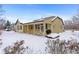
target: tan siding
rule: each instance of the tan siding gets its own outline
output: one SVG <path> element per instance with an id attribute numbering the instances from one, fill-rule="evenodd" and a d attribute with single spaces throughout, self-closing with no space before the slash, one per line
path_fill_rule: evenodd
<path id="1" fill-rule="evenodd" d="M 52 23 L 52 32 L 58 32 L 56 33 L 61 32 L 63 31 L 63 25 L 62 20 L 61 20 L 58 18 L 56 18 Z"/>

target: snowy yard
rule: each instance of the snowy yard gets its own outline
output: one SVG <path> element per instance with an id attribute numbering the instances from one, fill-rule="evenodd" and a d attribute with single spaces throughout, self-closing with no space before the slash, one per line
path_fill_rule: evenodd
<path id="1" fill-rule="evenodd" d="M 45 46 L 46 38 L 42 36 L 37 36 L 29 34 L 19 33 L 11 31 L 3 31 L 2 36 L 1 34 L 0 39 L 2 39 L 3 44 L 2 45 L 0 49 L 1 49 L 0 52 L 1 53 L 3 53 L 3 48 L 5 48 L 7 46 L 11 45 L 18 40 L 25 40 L 25 46 L 28 46 L 29 48 L 28 54 L 29 53 L 45 53 L 45 48 L 46 44 Z"/>
<path id="2" fill-rule="evenodd" d="M 62 40 L 67 40 L 65 41 L 69 40 L 74 39 L 78 41 L 79 41 L 79 31 L 73 31 L 75 32 L 69 31 L 64 31 L 66 32 L 58 33 L 60 34 L 54 33 L 50 34 L 47 36 L 54 37 L 58 35 L 60 36 L 59 39 Z"/>
<path id="3" fill-rule="evenodd" d="M 11 45 L 18 40 L 19 41 L 20 40 L 24 40 L 25 42 L 24 46 L 27 47 L 28 45 L 28 49 L 25 53 L 31 54 L 29 53 L 34 54 L 34 53 L 39 54 L 39 53 L 43 54 L 47 53 L 45 50 L 45 49 L 47 45 L 46 44 L 47 40 L 50 40 L 43 36 L 38 36 L 24 33 L 19 33 L 12 31 L 4 31 L 3 30 L 2 35 L 0 35 L 0 39 L 2 39 L 3 44 L 1 45 L 0 50 L 0 54 L 3 54 L 4 53 L 3 49 L 7 46 Z M 74 39 L 78 41 L 79 41 L 79 31 L 72 32 L 70 31 L 65 31 L 67 32 L 59 33 L 60 34 L 53 33 L 47 36 L 55 37 L 54 36 L 60 35 L 59 39 L 62 40 L 69 40 Z M 53 40 L 53 39 L 52 38 L 52 40 Z"/>

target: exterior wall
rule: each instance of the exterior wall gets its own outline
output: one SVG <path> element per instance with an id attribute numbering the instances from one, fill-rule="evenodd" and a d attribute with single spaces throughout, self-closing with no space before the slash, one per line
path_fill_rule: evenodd
<path id="1" fill-rule="evenodd" d="M 26 33 L 27 31 L 27 25 L 25 23 L 23 26 L 23 32 Z"/>
<path id="2" fill-rule="evenodd" d="M 14 30 L 17 31 L 17 27 L 18 26 L 14 25 Z"/>
<path id="3" fill-rule="evenodd" d="M 56 33 L 63 32 L 64 25 L 63 25 L 62 21 L 58 18 L 56 18 L 52 23 L 51 29 L 52 27 L 51 31 L 52 29 L 52 32 Z"/>
<path id="4" fill-rule="evenodd" d="M 17 23 L 15 26 L 15 31 L 18 32 L 23 32 L 23 24 Z M 18 27 L 19 27 L 22 26 L 22 29 L 18 29 Z"/>

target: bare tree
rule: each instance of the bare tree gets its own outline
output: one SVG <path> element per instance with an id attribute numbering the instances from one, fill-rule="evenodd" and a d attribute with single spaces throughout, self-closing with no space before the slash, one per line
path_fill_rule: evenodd
<path id="1" fill-rule="evenodd" d="M 79 30 L 79 15 L 78 14 L 72 17 L 72 23 L 73 21 L 72 25 L 75 30 Z"/>
<path id="2" fill-rule="evenodd" d="M 3 29 L 4 27 L 5 21 L 3 17 L 2 19 L 2 16 L 5 12 L 5 10 L 4 10 L 2 5 L 0 3 L 0 29 Z"/>
<path id="3" fill-rule="evenodd" d="M 26 48 L 24 46 L 24 42 L 26 41 L 22 40 L 20 41 L 15 42 L 13 46 L 9 46 L 4 48 L 4 53 L 7 54 L 23 54 L 24 53 Z"/>
<path id="4" fill-rule="evenodd" d="M 79 12 L 77 12 L 77 14 L 73 16 L 72 17 L 70 21 L 68 20 L 69 21 L 65 21 L 65 26 L 64 24 L 65 29 L 69 29 L 70 31 L 72 28 L 73 32 L 75 30 L 79 30 Z"/>
<path id="5" fill-rule="evenodd" d="M 48 53 L 55 54 L 79 54 L 79 42 L 76 41 L 78 40 L 76 40 L 72 38 L 70 38 L 72 39 L 67 41 L 63 40 L 57 39 L 56 40 L 48 39 L 47 44 L 46 42 L 47 46 Z"/>

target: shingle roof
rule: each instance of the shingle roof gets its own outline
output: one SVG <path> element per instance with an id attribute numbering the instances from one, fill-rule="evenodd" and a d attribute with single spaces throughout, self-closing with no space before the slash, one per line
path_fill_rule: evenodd
<path id="1" fill-rule="evenodd" d="M 57 16 L 52 16 L 43 18 L 45 20 L 47 20 L 55 18 Z"/>
<path id="2" fill-rule="evenodd" d="M 26 24 L 38 22 L 41 22 L 45 20 L 52 20 L 52 21 L 57 17 L 59 16 L 48 16 L 50 17 L 46 17 L 35 20 L 31 22 L 27 23 Z"/>
<path id="3" fill-rule="evenodd" d="M 30 23 L 41 22 L 45 20 L 48 20 L 53 19 L 57 16 L 51 16 L 49 17 L 42 18 L 32 21 L 34 22 L 28 22 Z"/>
<path id="4" fill-rule="evenodd" d="M 48 17 L 46 17 L 39 19 L 33 21 L 39 22 L 37 21 L 40 21 L 49 20 L 55 18 L 57 16 L 52 16 Z"/>

